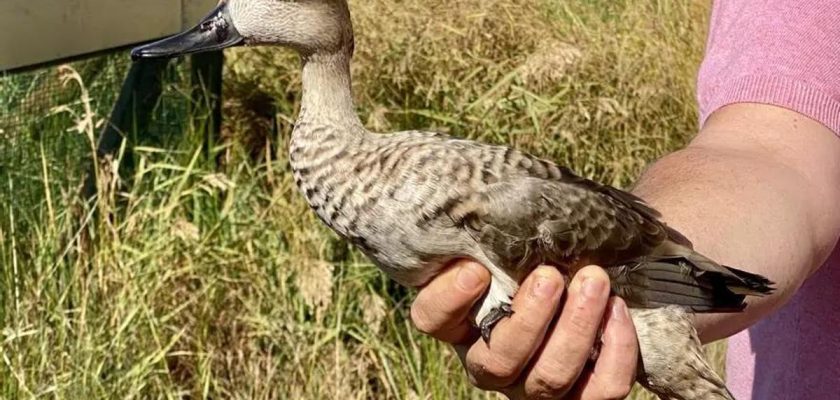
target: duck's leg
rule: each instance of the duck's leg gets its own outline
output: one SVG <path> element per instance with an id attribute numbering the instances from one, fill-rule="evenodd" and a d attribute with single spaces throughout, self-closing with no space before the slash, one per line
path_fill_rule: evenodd
<path id="1" fill-rule="evenodd" d="M 685 309 L 676 306 L 654 309 L 631 309 L 630 312 L 636 329 L 640 347 L 640 363 L 638 371 L 638 382 L 663 399 L 670 400 L 735 400 L 721 378 L 706 361 L 690 315 Z"/>
<path id="2" fill-rule="evenodd" d="M 481 335 L 485 342 L 489 343 L 492 330 L 498 322 L 514 313 L 511 307 L 511 303 L 513 296 L 518 288 L 517 284 L 505 275 L 502 279 L 497 278 L 497 274 L 493 274 L 489 288 L 485 295 L 476 305 L 473 310 L 474 314 L 472 320 L 474 325 L 480 329 Z M 492 273 L 494 268 L 488 267 Z"/>
<path id="3" fill-rule="evenodd" d="M 501 303 L 500 305 L 491 309 L 489 313 L 479 322 L 479 327 L 482 337 L 486 343 L 489 343 L 491 332 L 492 330 L 499 321 L 510 316 L 514 313 L 510 303 Z"/>

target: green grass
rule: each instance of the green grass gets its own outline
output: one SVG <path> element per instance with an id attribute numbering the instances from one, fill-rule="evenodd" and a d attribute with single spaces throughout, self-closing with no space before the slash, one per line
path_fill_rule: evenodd
<path id="1" fill-rule="evenodd" d="M 0 126 L 0 318 L 0 398 L 110 399 L 115 398 L 281 398 L 472 399 L 496 397 L 470 388 L 451 349 L 414 331 L 406 315 L 413 293 L 390 282 L 362 256 L 321 225 L 298 194 L 291 179 L 285 150 L 300 93 L 298 62 L 292 53 L 279 49 L 242 49 L 230 52 L 227 62 L 224 139 L 210 156 L 204 153 L 188 121 L 183 73 L 173 70 L 167 91 L 173 100 L 159 105 L 157 132 L 134 132 L 134 137 L 164 136 L 135 149 L 132 170 L 117 176 L 122 160 L 99 160 L 99 202 L 89 207 L 78 203 L 78 186 L 101 119 L 107 116 L 118 83 L 102 84 L 103 76 L 91 71 L 124 72 L 124 55 L 76 65 L 83 84 L 73 81 L 53 93 L 50 106 L 38 110 L 19 109 L 19 100 L 34 97 L 58 80 L 56 69 L 0 79 L 0 104 L 8 114 L 29 114 L 31 121 L 14 129 Z M 354 87 L 362 119 L 376 131 L 428 128 L 489 142 L 510 144 L 569 166 L 589 177 L 626 188 L 650 161 L 684 144 L 697 129 L 693 82 L 702 51 L 707 13 L 706 2 L 640 1 L 530 1 L 518 0 L 410 1 L 351 0 L 357 34 Z M 90 102 L 84 101 L 82 86 L 90 89 Z"/>

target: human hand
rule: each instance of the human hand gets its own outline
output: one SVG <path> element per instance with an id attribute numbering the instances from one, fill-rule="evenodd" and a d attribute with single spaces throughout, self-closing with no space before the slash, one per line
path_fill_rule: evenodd
<path id="1" fill-rule="evenodd" d="M 618 399 L 626 397 L 634 383 L 638 356 L 638 345 L 634 328 L 625 304 L 621 299 L 609 296 L 609 281 L 605 272 L 597 266 L 582 267 L 571 282 L 560 314 L 555 319 L 565 287 L 563 277 L 555 267 L 539 267 L 527 277 L 512 302 L 513 316 L 499 322 L 493 330 L 489 345 L 485 343 L 468 320 L 471 308 L 480 298 L 490 283 L 490 274 L 482 265 L 469 261 L 460 261 L 442 273 L 421 290 L 411 308 L 411 318 L 419 330 L 443 341 L 453 344 L 472 383 L 480 388 L 502 392 L 512 399 Z M 603 329 L 600 353 L 594 365 L 587 363 L 599 331 Z"/>

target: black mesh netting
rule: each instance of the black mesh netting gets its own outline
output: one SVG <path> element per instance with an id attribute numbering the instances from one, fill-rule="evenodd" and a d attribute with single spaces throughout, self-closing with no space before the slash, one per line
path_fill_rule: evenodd
<path id="1" fill-rule="evenodd" d="M 49 174 L 51 183 L 64 189 L 81 182 L 85 172 L 89 169 L 91 150 L 90 134 L 98 138 L 119 94 L 131 61 L 122 52 L 10 75 L 0 75 L 0 199 L 28 198 L 23 191 L 44 189 L 39 185 L 45 173 Z M 163 95 L 154 108 L 150 124 L 144 131 L 134 133 L 144 136 L 144 144 L 154 145 L 164 138 L 184 132 L 185 112 L 189 104 L 188 86 L 189 72 L 184 63 L 172 61 L 165 72 Z M 80 79 L 61 79 L 72 75 Z M 87 93 L 85 97 L 82 86 Z"/>

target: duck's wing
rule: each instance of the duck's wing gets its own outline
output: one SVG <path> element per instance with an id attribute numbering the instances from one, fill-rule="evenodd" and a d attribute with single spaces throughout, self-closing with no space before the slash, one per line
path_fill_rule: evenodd
<path id="1" fill-rule="evenodd" d="M 550 199 L 548 206 L 561 206 L 565 204 L 577 207 L 594 207 L 600 211 L 617 210 L 616 217 L 630 219 L 624 222 L 633 222 L 664 231 L 668 239 L 683 246 L 692 247 L 691 242 L 681 234 L 660 221 L 661 214 L 651 207 L 642 199 L 628 192 L 581 177 L 568 168 L 547 160 L 541 159 L 509 147 L 488 145 L 472 141 L 447 137 L 440 137 L 450 149 L 461 149 L 459 162 L 473 164 L 484 185 L 477 189 L 482 192 L 499 194 L 512 187 L 516 190 L 526 190 L 543 186 L 540 196 Z M 565 200 L 560 197 L 574 194 L 584 196 L 579 199 Z"/>
<path id="2" fill-rule="evenodd" d="M 520 279 L 538 263 L 548 263 L 566 267 L 572 275 L 578 268 L 592 263 L 604 266 L 611 278 L 612 290 L 634 307 L 657 307 L 669 304 L 681 305 L 696 311 L 735 311 L 743 309 L 745 295 L 757 295 L 772 292 L 771 283 L 765 278 L 723 266 L 693 251 L 684 237 L 658 220 L 658 213 L 633 195 L 571 175 L 568 179 L 546 179 L 530 177 L 520 177 L 489 185 L 476 196 L 473 207 L 458 217 L 486 253 L 492 254 L 491 258 L 510 269 L 513 277 Z"/>
<path id="3" fill-rule="evenodd" d="M 453 218 L 469 230 L 485 250 L 493 253 L 506 263 L 524 266 L 535 261 L 557 263 L 573 267 L 586 263 L 595 263 L 607 266 L 640 257 L 651 253 L 670 238 L 670 230 L 655 218 L 654 211 L 648 207 L 632 206 L 613 196 L 570 182 L 530 177 L 518 177 L 488 185 L 470 200 L 473 204 L 460 208 L 454 208 Z"/>
<path id="4" fill-rule="evenodd" d="M 641 199 L 627 192 L 580 177 L 568 169 L 505 147 L 484 145 L 469 141 L 445 138 L 446 168 L 420 168 L 441 178 L 437 193 L 447 193 L 444 197 L 425 204 L 431 206 L 422 214 L 427 221 L 444 215 L 469 234 L 491 262 L 504 269 L 516 280 L 520 280 L 538 263 L 548 263 L 568 268 L 568 274 L 587 264 L 596 264 L 606 268 L 611 277 L 614 291 L 636 307 L 653 307 L 665 304 L 680 304 L 698 311 L 736 310 L 743 307 L 743 295 L 767 293 L 770 289 L 767 279 L 720 265 L 693 251 L 690 242 L 682 235 L 659 220 L 660 214 Z"/>

